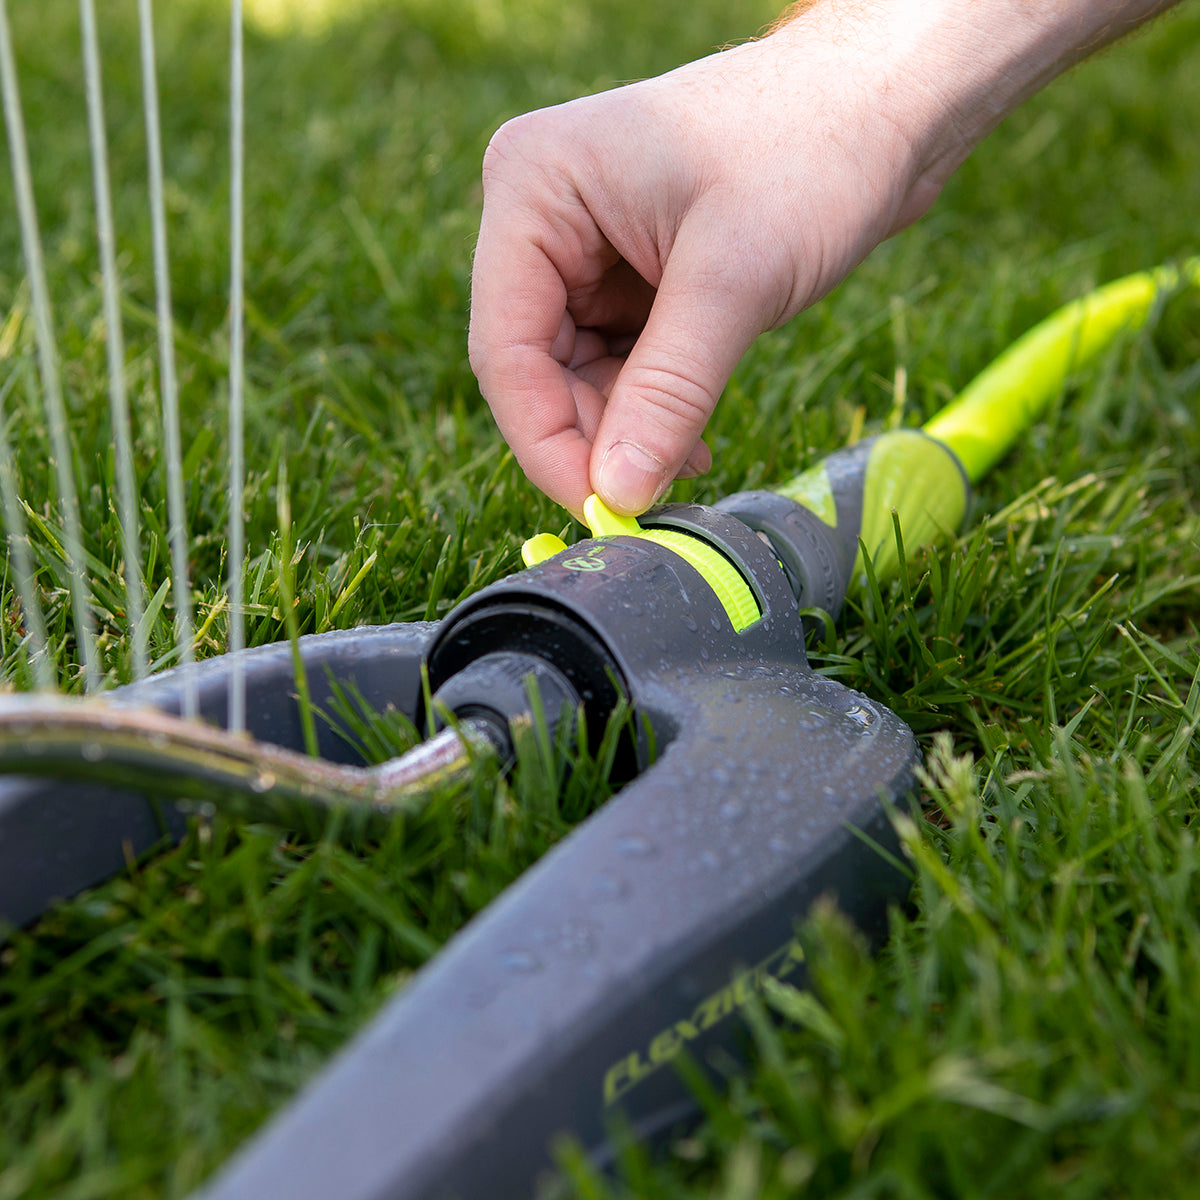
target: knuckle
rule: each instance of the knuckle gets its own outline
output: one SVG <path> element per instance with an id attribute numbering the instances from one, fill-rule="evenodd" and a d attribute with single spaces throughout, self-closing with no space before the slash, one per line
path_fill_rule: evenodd
<path id="1" fill-rule="evenodd" d="M 717 398 L 701 380 L 695 366 L 682 362 L 659 364 L 652 368 L 636 370 L 628 381 L 631 394 L 635 396 L 647 417 L 670 435 L 679 436 L 692 433 L 704 427 L 715 406 Z"/>
<path id="2" fill-rule="evenodd" d="M 499 127 L 490 139 L 482 160 L 482 176 L 485 190 L 489 184 L 506 177 L 510 171 L 526 170 L 538 160 L 545 157 L 548 131 L 545 113 L 539 110 L 512 118 Z"/>

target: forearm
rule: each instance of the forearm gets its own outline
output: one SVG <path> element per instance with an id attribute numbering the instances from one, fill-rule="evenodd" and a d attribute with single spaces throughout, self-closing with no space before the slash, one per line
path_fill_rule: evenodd
<path id="1" fill-rule="evenodd" d="M 808 70 L 812 43 L 840 46 L 845 68 L 862 74 L 864 89 L 880 102 L 894 106 L 888 117 L 912 144 L 914 177 L 929 176 L 938 187 L 1001 120 L 1062 72 L 1175 5 L 1179 0 L 801 0 L 784 11 L 770 35 L 792 44 L 800 70 Z"/>

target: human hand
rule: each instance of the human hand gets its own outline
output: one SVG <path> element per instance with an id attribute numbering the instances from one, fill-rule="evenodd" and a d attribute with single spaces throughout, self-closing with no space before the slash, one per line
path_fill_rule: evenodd
<path id="1" fill-rule="evenodd" d="M 592 490 L 617 512 L 640 514 L 679 476 L 705 472 L 712 461 L 702 432 L 734 367 L 757 335 L 786 321 L 830 290 L 880 241 L 924 213 L 953 169 L 1005 113 L 1073 58 L 1075 41 L 1031 12 L 1024 0 L 882 0 L 862 7 L 816 3 L 769 37 L 732 48 L 663 76 L 518 118 L 497 132 L 484 160 L 484 207 L 473 276 L 470 359 L 498 425 L 531 481 L 577 514 Z M 1054 8 L 1075 39 L 1098 34 L 1080 15 L 1106 5 L 1076 0 Z"/>

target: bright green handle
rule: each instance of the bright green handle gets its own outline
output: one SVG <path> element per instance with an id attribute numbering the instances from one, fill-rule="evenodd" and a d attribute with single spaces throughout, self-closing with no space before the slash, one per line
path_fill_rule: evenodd
<path id="1" fill-rule="evenodd" d="M 863 551 L 869 557 L 880 580 L 894 575 L 899 565 L 894 520 L 898 517 L 908 553 L 953 534 L 965 515 L 969 485 L 984 477 L 1063 389 L 1071 375 L 1097 358 L 1121 333 L 1144 324 L 1161 292 L 1200 282 L 1200 258 L 1192 258 L 1179 267 L 1165 266 L 1121 278 L 1059 309 L 1021 337 L 990 364 L 922 430 L 895 430 L 842 450 L 778 488 L 778 492 L 806 508 L 821 523 L 815 534 L 825 558 L 836 560 L 846 587 L 853 588 L 864 578 Z"/>
<path id="2" fill-rule="evenodd" d="M 1192 258 L 1179 267 L 1164 266 L 1118 279 L 1059 309 L 1021 337 L 990 364 L 951 403 L 924 426 L 925 432 L 950 447 L 961 461 L 971 482 L 977 482 L 1001 459 L 1020 435 L 1043 414 L 1050 402 L 1061 393 L 1070 376 L 1098 357 L 1122 332 L 1142 326 L 1159 294 L 1187 284 L 1200 284 L 1200 258 Z"/>
<path id="3" fill-rule="evenodd" d="M 942 443 L 915 429 L 903 429 L 884 433 L 834 454 L 775 490 L 807 508 L 835 534 L 851 557 L 860 557 L 859 538 L 866 546 L 881 576 L 890 576 L 897 567 L 893 512 L 898 515 L 905 534 L 914 548 L 954 534 L 962 523 L 967 501 L 966 481 L 954 458 Z"/>

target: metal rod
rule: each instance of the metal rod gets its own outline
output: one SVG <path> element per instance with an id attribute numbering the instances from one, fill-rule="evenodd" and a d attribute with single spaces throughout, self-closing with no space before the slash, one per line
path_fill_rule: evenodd
<path id="1" fill-rule="evenodd" d="M 78 502 L 54 330 L 20 97 L 6 5 L 0 0 L 0 81 L 23 251 L 29 280 L 39 369 L 48 427 L 51 440 L 63 528 L 63 542 L 76 634 L 83 662 L 85 683 L 90 692 L 100 688 L 101 676 L 87 591 Z"/>
<path id="2" fill-rule="evenodd" d="M 80 0 L 80 6 L 90 143 L 94 183 L 97 237 L 100 257 L 108 368 L 110 409 L 116 459 L 118 492 L 118 514 L 124 562 L 127 624 L 130 632 L 134 678 L 141 679 L 148 673 L 148 634 L 143 618 L 145 607 L 145 583 L 140 561 L 138 498 L 134 468 L 128 399 L 124 373 L 125 348 L 120 311 L 118 276 L 101 79 L 101 63 L 94 0 Z"/>
<path id="3" fill-rule="evenodd" d="M 244 56 L 241 0 L 233 0 L 231 7 L 230 140 L 230 298 L 228 435 L 230 460 L 228 489 L 229 522 L 228 567 L 229 610 L 227 648 L 232 654 L 229 683 L 228 704 L 230 730 L 235 733 L 245 730 L 245 679 L 242 661 L 237 652 L 244 647 L 244 573 L 245 569 L 244 462 Z"/>
<path id="4" fill-rule="evenodd" d="M 403 756 L 370 768 L 340 765 L 212 727 L 201 722 L 107 701 L 54 696 L 0 696 L 0 774 L 31 774 L 110 785 L 157 797 L 205 803 L 231 815 L 319 834 L 333 813 L 363 816 L 376 823 L 420 808 L 434 795 L 463 786 L 483 764 L 494 759 L 495 749 L 483 731 L 469 722 L 441 732 Z"/>
<path id="5" fill-rule="evenodd" d="M 8 547 L 22 610 L 22 622 L 25 628 L 27 655 L 37 690 L 52 691 L 55 681 L 48 648 L 45 622 L 33 568 L 26 522 L 17 490 L 15 466 L 6 431 L 5 401 L 22 371 L 18 366 L 0 388 L 0 502 L 3 508 Z"/>
<path id="6" fill-rule="evenodd" d="M 185 508 L 177 380 L 176 376 L 159 111 L 151 0 L 139 0 L 138 6 L 153 243 L 163 425 L 165 445 L 164 459 L 168 508 L 168 538 L 170 543 L 175 611 L 175 633 L 180 663 L 186 667 L 193 662 L 193 624 L 188 565 L 188 539 Z M 194 716 L 197 708 L 195 688 L 184 680 L 184 714 Z"/>

